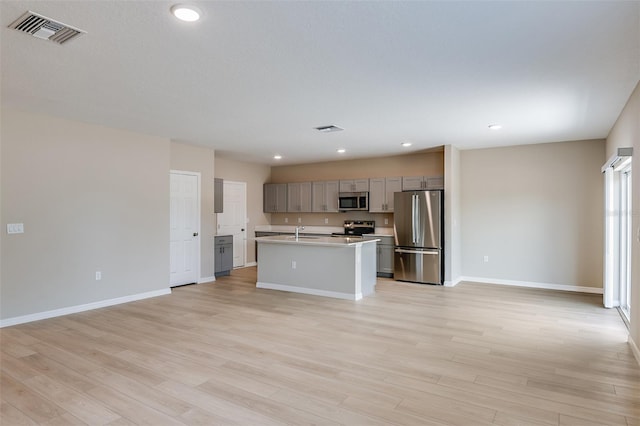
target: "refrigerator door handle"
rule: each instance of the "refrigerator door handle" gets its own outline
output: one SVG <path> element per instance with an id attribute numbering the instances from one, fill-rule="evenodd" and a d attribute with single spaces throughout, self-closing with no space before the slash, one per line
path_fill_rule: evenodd
<path id="1" fill-rule="evenodd" d="M 411 219 L 412 225 L 412 243 L 415 244 L 417 240 L 417 230 L 416 221 L 418 217 L 417 214 L 417 195 L 413 194 L 412 195 L 412 221 Z"/>
<path id="2" fill-rule="evenodd" d="M 438 251 L 430 250 L 411 250 L 396 248 L 395 251 L 397 253 L 415 254 L 434 255 L 438 255 L 439 253 Z"/>
<path id="3" fill-rule="evenodd" d="M 420 208 L 420 196 L 416 194 L 415 197 L 415 222 L 414 226 L 415 234 L 415 239 L 414 244 L 419 245 L 423 245 L 421 241 L 422 237 L 422 233 L 423 231 L 421 227 L 422 221 L 421 213 Z"/>

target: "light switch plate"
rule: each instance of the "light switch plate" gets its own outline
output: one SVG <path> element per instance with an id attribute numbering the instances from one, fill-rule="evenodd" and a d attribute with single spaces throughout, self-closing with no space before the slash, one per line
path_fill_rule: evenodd
<path id="1" fill-rule="evenodd" d="M 22 223 L 15 223 L 11 224 L 7 224 L 7 233 L 10 234 L 19 234 L 24 233 L 24 224 Z"/>

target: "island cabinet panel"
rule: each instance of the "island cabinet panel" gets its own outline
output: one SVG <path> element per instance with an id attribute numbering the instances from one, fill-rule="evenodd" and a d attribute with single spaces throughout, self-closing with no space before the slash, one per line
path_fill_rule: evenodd
<path id="1" fill-rule="evenodd" d="M 311 182 L 304 182 L 302 183 L 291 183 L 287 184 L 287 212 L 311 212 Z"/>
<path id="2" fill-rule="evenodd" d="M 281 235 L 281 233 L 280 232 L 262 231 L 255 231 L 255 237 L 257 238 L 267 236 L 274 236 Z M 255 240 L 255 245 L 256 263 L 258 260 L 258 242 L 259 241 Z"/>
<path id="3" fill-rule="evenodd" d="M 375 241 L 365 241 L 361 239 L 321 237 L 301 237 L 297 239 L 292 236 L 278 236 L 258 238 L 258 279 L 256 284 L 258 288 L 310 294 L 321 296 L 354 300 L 358 300 L 375 292 L 376 276 L 376 248 Z"/>
<path id="4" fill-rule="evenodd" d="M 226 235 L 224 236 L 216 236 L 214 239 L 214 245 L 215 249 L 214 253 L 215 259 L 215 277 L 221 276 L 230 275 L 230 272 L 233 268 L 233 235 Z"/>
<path id="5" fill-rule="evenodd" d="M 369 211 L 371 212 L 378 213 L 393 212 L 394 204 L 394 193 L 402 191 L 402 177 L 389 177 L 387 178 L 371 178 L 369 186 L 370 190 L 369 201 Z"/>
<path id="6" fill-rule="evenodd" d="M 287 184 L 264 184 L 263 211 L 267 213 L 287 212 Z"/>
<path id="7" fill-rule="evenodd" d="M 339 212 L 338 203 L 339 181 L 322 181 L 320 182 L 313 182 L 312 187 L 312 212 Z"/>
<path id="8" fill-rule="evenodd" d="M 353 180 L 339 180 L 339 192 L 369 192 L 369 179 L 357 179 Z"/>

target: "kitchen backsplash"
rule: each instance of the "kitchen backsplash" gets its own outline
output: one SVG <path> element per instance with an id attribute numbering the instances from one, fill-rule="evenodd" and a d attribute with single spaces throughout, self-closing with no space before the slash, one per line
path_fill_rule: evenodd
<path id="1" fill-rule="evenodd" d="M 362 212 L 328 213 L 271 213 L 270 225 L 297 225 L 320 226 L 331 226 L 342 227 L 345 220 L 372 220 L 376 222 L 376 227 L 393 227 L 393 213 L 372 213 Z"/>

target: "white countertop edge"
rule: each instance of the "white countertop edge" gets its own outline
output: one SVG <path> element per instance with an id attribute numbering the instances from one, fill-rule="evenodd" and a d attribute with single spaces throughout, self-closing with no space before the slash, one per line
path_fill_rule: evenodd
<path id="1" fill-rule="evenodd" d="M 300 237 L 297 241 L 294 237 L 286 235 L 282 235 L 278 236 L 271 236 L 259 237 L 254 240 L 261 243 L 280 244 L 306 245 L 315 246 L 338 247 L 351 247 L 370 243 L 374 243 L 378 241 L 377 239 L 370 239 L 366 240 L 360 239 L 356 241 L 351 240 L 347 237 L 312 237 L 310 238 Z"/>

